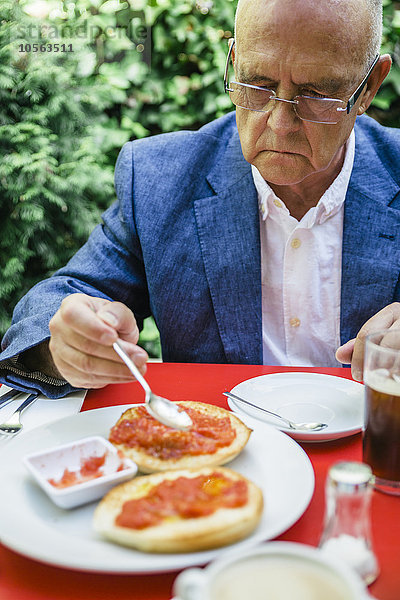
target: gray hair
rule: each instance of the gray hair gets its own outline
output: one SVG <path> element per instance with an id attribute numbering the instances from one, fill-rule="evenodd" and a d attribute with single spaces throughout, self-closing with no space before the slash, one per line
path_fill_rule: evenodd
<path id="1" fill-rule="evenodd" d="M 379 54 L 382 42 L 382 17 L 383 11 L 382 4 L 382 0 L 359 0 L 365 2 L 367 6 L 368 12 L 370 15 L 370 29 L 369 34 L 370 40 L 367 49 L 365 60 L 366 71 L 369 69 L 376 55 Z M 238 9 L 243 0 L 238 0 L 235 16 L 235 40 L 236 38 Z"/>
<path id="2" fill-rule="evenodd" d="M 366 59 L 367 65 L 371 65 L 376 55 L 379 54 L 382 42 L 382 17 L 383 13 L 382 0 L 366 0 L 367 4 L 369 8 L 371 17 L 370 34 L 370 42 L 368 46 Z"/>

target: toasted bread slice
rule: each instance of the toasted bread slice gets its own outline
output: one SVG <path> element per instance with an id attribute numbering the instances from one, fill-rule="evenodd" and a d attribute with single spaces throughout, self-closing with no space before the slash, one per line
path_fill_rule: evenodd
<path id="1" fill-rule="evenodd" d="M 177 404 L 193 416 L 195 411 L 203 416 L 210 417 L 209 426 L 203 423 L 201 431 L 192 430 L 185 432 L 172 429 L 163 425 L 148 415 L 143 406 L 138 405 L 125 411 L 110 432 L 110 441 L 128 457 L 135 462 L 142 473 L 150 473 L 175 469 L 190 468 L 200 468 L 204 466 L 215 466 L 224 464 L 233 459 L 240 453 L 246 444 L 252 431 L 233 413 L 220 407 L 200 402 L 182 401 Z M 231 440 L 224 445 L 218 447 L 211 452 L 202 453 L 190 452 L 194 444 L 198 444 L 201 436 L 206 443 L 214 437 L 219 444 L 217 429 L 214 419 L 218 419 L 221 424 L 225 422 L 231 434 Z M 123 443 L 116 442 L 116 431 L 123 421 L 125 426 L 132 427 L 134 431 L 137 422 L 137 433 L 142 435 L 143 445 L 128 440 Z M 148 435 L 142 428 L 149 423 L 156 428 L 158 438 L 153 440 L 151 431 Z"/>
<path id="2" fill-rule="evenodd" d="M 248 536 L 258 526 L 263 510 L 263 499 L 261 490 L 253 483 L 238 473 L 224 467 L 206 468 L 196 470 L 178 470 L 142 476 L 114 488 L 101 500 L 94 513 L 93 525 L 95 530 L 110 541 L 146 552 L 171 553 L 191 552 L 214 548 L 234 543 Z M 231 482 L 242 481 L 247 487 L 247 493 L 243 505 L 228 508 L 223 506 L 206 516 L 184 518 L 176 515 L 164 518 L 158 523 L 141 529 L 117 525 L 116 520 L 125 502 L 145 497 L 164 481 L 178 480 L 176 485 L 180 486 L 183 478 L 195 478 L 204 474 L 210 481 L 221 474 Z M 185 497 L 185 490 L 180 494 L 175 493 L 173 502 L 179 502 L 179 498 Z M 216 495 L 214 491 L 212 500 Z"/>

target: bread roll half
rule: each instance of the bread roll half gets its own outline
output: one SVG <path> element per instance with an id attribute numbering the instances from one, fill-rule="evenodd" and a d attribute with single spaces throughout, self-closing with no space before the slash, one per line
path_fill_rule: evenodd
<path id="1" fill-rule="evenodd" d="M 258 526 L 263 510 L 263 499 L 261 490 L 253 483 L 234 471 L 223 467 L 194 470 L 179 470 L 142 476 L 113 488 L 101 501 L 95 510 L 93 524 L 96 531 L 110 541 L 146 552 L 163 553 L 175 553 L 199 551 L 228 545 L 248 536 Z M 145 497 L 164 480 L 177 480 L 177 487 L 182 482 L 181 478 L 195 478 L 201 475 L 218 478 L 219 473 L 232 482 L 242 480 L 247 487 L 247 498 L 243 506 L 217 508 L 211 515 L 185 518 L 176 515 L 164 518 L 160 523 L 140 529 L 117 525 L 116 520 L 125 502 Z"/>
<path id="2" fill-rule="evenodd" d="M 220 407 L 200 402 L 182 401 L 177 404 L 193 416 L 192 410 L 203 416 L 210 417 L 209 436 L 218 439 L 218 432 L 214 431 L 216 423 L 213 419 L 221 419 L 220 423 L 227 423 L 234 433 L 233 438 L 228 444 L 217 448 L 213 452 L 196 454 L 191 452 L 191 443 L 197 443 L 201 436 L 207 443 L 207 433 L 204 426 L 201 433 L 195 430 L 186 432 L 178 431 L 165 426 L 149 416 L 142 405 L 135 406 L 125 411 L 110 432 L 110 441 L 128 457 L 137 463 L 139 470 L 143 473 L 150 473 L 184 468 L 195 469 L 205 466 L 215 466 L 224 464 L 234 459 L 244 448 L 252 431 L 233 413 Z M 123 443 L 118 443 L 118 428 L 124 421 L 135 433 L 135 424 L 142 436 L 142 446 L 128 439 Z M 147 437 L 143 428 L 150 423 L 154 425 L 158 436 L 153 445 L 150 441 L 151 431 Z M 176 450 L 179 456 L 168 456 L 168 454 L 173 455 Z"/>

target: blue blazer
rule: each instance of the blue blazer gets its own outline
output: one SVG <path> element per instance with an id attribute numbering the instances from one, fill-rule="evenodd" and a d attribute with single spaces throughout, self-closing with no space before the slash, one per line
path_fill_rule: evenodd
<path id="1" fill-rule="evenodd" d="M 125 144 L 118 157 L 115 173 L 115 186 L 118 199 L 103 215 L 103 223 L 95 229 L 89 239 L 68 264 L 51 278 L 36 285 L 16 306 L 12 325 L 3 339 L 3 351 L 0 355 L 0 378 L 16 386 L 32 385 L 18 370 L 17 361 L 11 374 L 9 359 L 49 337 L 48 323 L 65 295 L 78 291 L 124 302 L 132 309 L 139 322 L 152 313 L 160 331 L 164 361 L 261 364 L 262 360 L 261 284 L 258 203 L 250 167 L 242 154 L 233 112 L 194 132 L 186 131 L 152 137 Z M 368 117 L 358 117 L 355 124 L 356 140 L 355 161 L 345 202 L 343 242 L 341 302 L 341 343 L 355 336 L 364 322 L 385 306 L 400 298 L 400 153 L 400 130 L 384 128 Z M 53 386 L 44 382 L 33 385 L 51 396 L 61 396 L 72 389 L 67 385 Z"/>

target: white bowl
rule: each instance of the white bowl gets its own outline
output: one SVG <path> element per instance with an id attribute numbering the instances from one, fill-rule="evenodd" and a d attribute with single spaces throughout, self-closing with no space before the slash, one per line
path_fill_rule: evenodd
<path id="1" fill-rule="evenodd" d="M 117 484 L 132 478 L 136 475 L 138 469 L 136 463 L 125 457 L 120 458 L 117 449 L 107 440 L 99 436 L 93 436 L 24 456 L 23 462 L 38 484 L 57 506 L 64 508 L 72 508 L 101 498 L 113 487 Z M 101 475 L 88 480 L 79 481 L 82 462 L 92 457 L 101 457 L 105 454 L 105 461 L 101 468 Z M 60 488 L 49 482 L 50 478 L 58 483 L 63 476 L 65 469 L 77 473 L 78 481 L 66 487 Z"/>

